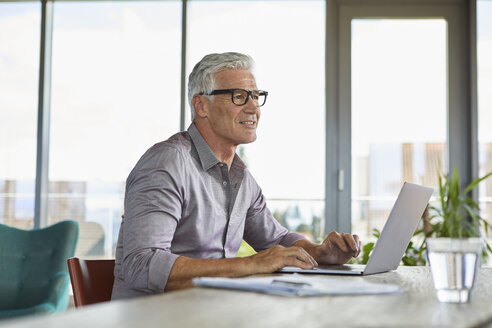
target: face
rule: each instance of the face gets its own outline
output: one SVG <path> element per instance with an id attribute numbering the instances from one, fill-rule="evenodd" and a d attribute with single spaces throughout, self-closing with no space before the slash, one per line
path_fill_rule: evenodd
<path id="1" fill-rule="evenodd" d="M 222 146 L 228 147 L 230 146 L 234 147 L 240 144 L 250 143 L 256 140 L 256 131 L 260 116 L 260 110 L 255 105 L 250 97 L 244 106 L 238 106 L 234 104 L 231 99 L 231 93 L 214 95 L 214 100 L 212 101 L 205 97 L 202 97 L 203 103 L 203 111 L 197 114 L 203 118 L 205 114 L 210 135 L 214 138 L 214 141 Z M 215 89 L 222 89 L 241 88 L 247 90 L 256 90 L 257 88 L 255 80 L 251 72 L 247 70 L 242 70 L 226 69 L 215 74 Z"/>

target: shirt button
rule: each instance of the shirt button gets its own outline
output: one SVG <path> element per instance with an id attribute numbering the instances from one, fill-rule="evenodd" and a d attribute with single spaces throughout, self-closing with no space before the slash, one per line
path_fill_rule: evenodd
<path id="1" fill-rule="evenodd" d="M 223 181 L 223 185 L 226 186 L 227 184 L 227 182 L 225 181 Z"/>

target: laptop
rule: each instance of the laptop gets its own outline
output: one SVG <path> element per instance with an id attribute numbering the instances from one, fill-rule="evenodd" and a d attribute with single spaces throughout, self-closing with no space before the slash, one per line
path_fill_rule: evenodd
<path id="1" fill-rule="evenodd" d="M 378 240 L 366 265 L 321 265 L 316 268 L 310 269 L 303 269 L 291 266 L 287 266 L 277 271 L 280 273 L 300 273 L 323 274 L 356 275 L 366 275 L 386 272 L 397 268 L 403 256 L 413 234 L 433 192 L 432 188 L 427 187 L 405 182 L 395 202 Z"/>

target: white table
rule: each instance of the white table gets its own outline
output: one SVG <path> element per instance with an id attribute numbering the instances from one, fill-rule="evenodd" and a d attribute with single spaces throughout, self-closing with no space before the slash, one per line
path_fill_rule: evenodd
<path id="1" fill-rule="evenodd" d="M 401 294 L 361 296 L 350 296 L 294 297 L 290 298 L 246 292 L 213 289 L 195 288 L 131 300 L 111 302 L 68 311 L 60 315 L 27 318 L 4 322 L 0 322 L 1 327 L 10 328 L 33 327 L 72 328 L 113 327 L 117 328 L 136 327 L 326 327 L 434 327 L 468 327 L 492 325 L 492 268 L 482 268 L 480 272 L 471 302 L 466 304 L 449 304 L 439 303 L 436 297 L 429 267 L 401 267 L 396 271 L 364 277 L 367 281 L 397 284 L 405 291 Z M 354 277 L 343 277 L 343 279 L 354 279 Z"/>

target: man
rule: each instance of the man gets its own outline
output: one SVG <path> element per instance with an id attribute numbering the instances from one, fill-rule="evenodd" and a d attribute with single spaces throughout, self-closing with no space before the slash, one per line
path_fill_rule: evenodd
<path id="1" fill-rule="evenodd" d="M 121 225 L 116 253 L 115 279 L 112 298 L 119 299 L 189 287 L 193 277 L 204 276 L 238 277 L 255 274 L 273 272 L 287 265 L 309 269 L 321 264 L 341 264 L 360 254 L 361 244 L 357 235 L 331 233 L 321 245 L 312 244 L 299 234 L 289 232 L 276 221 L 267 207 L 260 188 L 236 153 L 237 146 L 255 141 L 261 106 L 266 102 L 267 92 L 258 90 L 252 71 L 253 63 L 251 57 L 238 53 L 208 54 L 194 68 L 189 78 L 189 99 L 193 122 L 187 130 L 151 147 L 141 158 L 127 179 L 125 199 L 125 213 Z M 243 238 L 259 253 L 249 257 L 235 258 Z"/>

